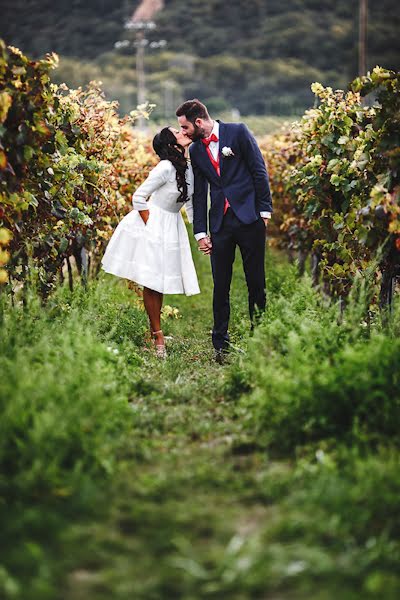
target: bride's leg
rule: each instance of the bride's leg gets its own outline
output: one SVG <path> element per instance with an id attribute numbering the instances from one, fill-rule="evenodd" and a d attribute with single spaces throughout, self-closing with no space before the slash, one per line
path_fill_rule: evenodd
<path id="1" fill-rule="evenodd" d="M 159 332 L 154 334 L 156 344 L 164 344 L 164 338 L 163 334 L 161 330 L 161 311 L 163 299 L 163 294 L 151 289 L 144 287 L 143 292 L 143 298 L 145 309 L 148 315 L 152 332 Z"/>

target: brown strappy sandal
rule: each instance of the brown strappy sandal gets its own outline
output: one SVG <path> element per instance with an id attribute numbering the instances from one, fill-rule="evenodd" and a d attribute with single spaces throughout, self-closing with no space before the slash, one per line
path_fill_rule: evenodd
<path id="1" fill-rule="evenodd" d="M 166 359 L 167 355 L 165 344 L 155 344 L 156 356 L 161 359 Z M 155 342 L 155 336 L 160 333 L 162 333 L 162 330 L 152 332 L 154 339 Z"/>

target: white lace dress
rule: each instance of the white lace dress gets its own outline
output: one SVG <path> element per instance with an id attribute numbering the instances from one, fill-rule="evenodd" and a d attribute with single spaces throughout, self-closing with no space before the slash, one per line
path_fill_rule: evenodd
<path id="1" fill-rule="evenodd" d="M 151 172 L 145 182 L 137 189 L 132 198 L 133 210 L 124 217 L 118 225 L 109 242 L 102 260 L 102 268 L 108 273 L 131 280 L 140 285 L 165 294 L 180 294 L 193 295 L 200 292 L 187 232 L 181 212 L 182 203 L 177 201 L 179 194 L 177 186 L 175 166 L 168 160 L 161 160 Z M 188 219 L 191 223 L 193 212 L 191 197 L 193 193 L 193 174 L 190 164 L 187 170 L 188 200 L 185 204 Z M 145 225 L 138 211 L 149 209 L 149 219 Z"/>

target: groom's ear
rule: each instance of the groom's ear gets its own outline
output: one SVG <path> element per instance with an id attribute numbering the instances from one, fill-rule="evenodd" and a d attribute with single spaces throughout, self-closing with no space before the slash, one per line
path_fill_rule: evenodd
<path id="1" fill-rule="evenodd" d="M 203 119 L 201 118 L 196 118 L 194 124 L 195 125 L 198 127 L 202 127 L 203 125 Z"/>

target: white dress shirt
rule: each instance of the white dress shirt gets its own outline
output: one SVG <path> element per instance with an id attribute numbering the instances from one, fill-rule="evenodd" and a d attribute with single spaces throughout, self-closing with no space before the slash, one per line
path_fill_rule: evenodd
<path id="1" fill-rule="evenodd" d="M 219 122 L 214 120 L 214 125 L 210 136 L 214 134 L 218 139 L 218 141 L 214 141 L 210 142 L 209 147 L 211 153 L 215 161 L 218 159 L 219 151 Z M 206 237 L 207 237 L 207 233 L 201 232 L 194 236 L 197 241 Z M 267 211 L 261 211 L 260 214 L 261 217 L 271 219 L 271 213 Z"/>

